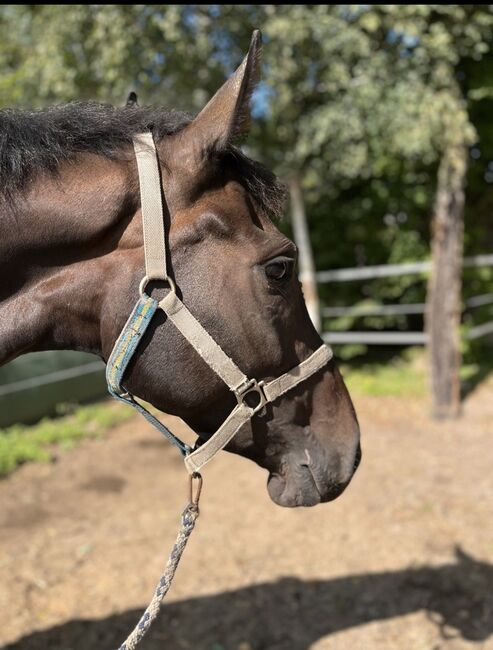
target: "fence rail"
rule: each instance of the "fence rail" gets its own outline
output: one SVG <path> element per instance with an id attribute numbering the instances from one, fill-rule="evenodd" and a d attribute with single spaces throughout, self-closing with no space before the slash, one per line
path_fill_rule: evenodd
<path id="1" fill-rule="evenodd" d="M 493 292 L 488 294 L 484 294 L 472 297 L 465 301 L 466 308 L 473 308 L 490 304 L 493 304 Z"/>
<path id="2" fill-rule="evenodd" d="M 489 321 L 482 324 L 471 328 L 467 333 L 467 338 L 470 340 L 474 340 L 493 333 L 493 321 Z"/>
<path id="3" fill-rule="evenodd" d="M 425 314 L 426 303 L 414 303 L 404 304 L 396 303 L 398 304 L 374 305 L 359 305 L 348 307 L 343 306 L 322 308 L 321 312 L 322 316 L 327 317 L 361 316 L 384 315 L 402 315 Z M 482 306 L 493 304 L 493 292 L 472 297 L 468 299 L 464 302 L 464 308 L 468 310 Z"/>
<path id="4" fill-rule="evenodd" d="M 321 271 L 316 274 L 316 278 L 319 283 L 351 281 L 355 280 L 372 279 L 413 274 L 428 273 L 431 269 L 432 261 L 423 261 L 398 264 L 377 265 L 371 266 L 347 268 Z M 491 255 L 480 255 L 463 258 L 463 267 L 493 266 L 493 254 Z"/>
<path id="5" fill-rule="evenodd" d="M 106 365 L 101 361 L 95 361 L 93 362 L 47 373 L 43 375 L 17 381 L 4 385 L 0 385 L 0 397 L 18 393 L 27 390 L 44 386 L 103 371 Z"/>
<path id="6" fill-rule="evenodd" d="M 422 345 L 426 344 L 427 338 L 427 334 L 423 332 L 400 332 L 386 331 L 376 332 L 362 331 L 340 332 L 331 331 L 333 332 L 323 332 L 322 337 L 325 342 L 332 344 L 355 344 L 359 343 L 366 344 L 391 345 Z"/>
<path id="7" fill-rule="evenodd" d="M 321 311 L 322 316 L 330 317 L 357 316 L 386 315 L 397 315 L 420 314 L 425 312 L 425 303 L 411 303 L 409 304 L 368 305 L 358 305 L 350 307 L 333 307 L 323 308 Z"/>

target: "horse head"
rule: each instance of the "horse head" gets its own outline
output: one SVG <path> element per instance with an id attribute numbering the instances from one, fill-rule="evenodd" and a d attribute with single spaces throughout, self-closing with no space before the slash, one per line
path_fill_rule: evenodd
<path id="1" fill-rule="evenodd" d="M 309 319 L 296 273 L 296 246 L 280 232 L 271 217 L 279 213 L 283 192 L 282 186 L 269 171 L 246 157 L 235 145 L 237 139 L 246 135 L 249 124 L 249 101 L 259 74 L 259 35 L 255 33 L 248 53 L 240 67 L 195 118 L 180 131 L 158 142 L 164 198 L 167 206 L 171 266 L 184 303 L 219 345 L 249 377 L 274 378 L 302 361 L 323 343 Z M 268 491 L 275 502 L 286 506 L 311 505 L 337 497 L 349 482 L 360 458 L 358 426 L 351 400 L 333 360 L 318 373 L 259 413 L 230 441 L 227 450 L 252 459 L 269 471 Z M 212 435 L 234 405 L 234 396 L 166 318 L 147 337 L 142 353 L 130 370 L 126 385 L 155 405 L 184 419 L 205 440 Z M 107 338 L 113 342 L 116 331 Z"/>
<path id="2" fill-rule="evenodd" d="M 323 343 L 308 316 L 296 270 L 296 247 L 275 225 L 283 206 L 284 189 L 272 173 L 246 156 L 237 146 L 238 139 L 246 135 L 250 122 L 249 101 L 259 75 L 260 36 L 256 31 L 244 62 L 194 119 L 176 113 L 137 105 L 133 99 L 122 109 L 94 104 L 71 104 L 39 112 L 6 111 L 1 113 L 2 141 L 0 179 L 2 189 L 0 229 L 0 364 L 33 349 L 77 349 L 99 354 L 106 362 L 138 295 L 139 284 L 145 272 L 139 178 L 132 142 L 135 135 L 151 129 L 158 152 L 168 247 L 168 267 L 186 307 L 246 376 L 269 382 L 306 360 Z M 336 498 L 350 481 L 360 459 L 358 424 L 351 400 L 333 359 L 316 373 L 262 409 L 233 437 L 226 450 L 253 460 L 269 472 L 268 490 L 274 502 L 286 506 L 311 505 Z M 182 417 L 205 442 L 235 406 L 235 396 L 162 312 L 154 318 L 126 372 L 123 383 L 128 390 L 166 412 Z"/>

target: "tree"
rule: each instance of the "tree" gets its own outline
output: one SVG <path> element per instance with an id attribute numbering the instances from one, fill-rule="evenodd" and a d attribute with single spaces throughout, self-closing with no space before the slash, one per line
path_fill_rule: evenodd
<path id="1" fill-rule="evenodd" d="M 214 56 L 216 47 L 209 37 L 213 19 L 207 9 L 190 5 L 5 5 L 0 8 L 0 60 L 2 64 L 2 79 L 0 83 L 0 101 L 5 105 L 37 107 L 65 101 L 91 99 L 121 105 L 130 89 L 140 91 L 147 102 L 165 103 L 171 108 L 200 109 L 207 96 L 223 83 L 225 75 L 230 72 L 222 60 Z"/>
<path id="2" fill-rule="evenodd" d="M 492 33 L 493 17 L 489 6 L 397 5 L 316 6 L 308 12 L 298 5 L 271 9 L 266 31 L 278 37 L 278 51 L 273 54 L 271 75 L 277 91 L 272 122 L 278 131 L 288 135 L 289 154 L 283 161 L 299 186 L 311 175 L 319 175 L 315 182 L 337 182 L 340 174 L 346 181 L 358 177 L 374 178 L 401 157 L 410 165 L 423 158 L 431 165 L 438 163 L 437 187 L 432 224 L 432 271 L 428 289 L 426 320 L 429 342 L 430 368 L 434 413 L 439 416 L 457 416 L 460 403 L 459 371 L 460 367 L 461 270 L 462 266 L 464 194 L 468 148 L 475 140 L 475 132 L 468 115 L 466 102 L 456 76 L 456 67 L 462 56 L 480 59 L 488 49 Z M 290 37 L 288 46 L 280 35 L 289 32 Z M 307 71 L 300 76 L 299 67 Z"/>

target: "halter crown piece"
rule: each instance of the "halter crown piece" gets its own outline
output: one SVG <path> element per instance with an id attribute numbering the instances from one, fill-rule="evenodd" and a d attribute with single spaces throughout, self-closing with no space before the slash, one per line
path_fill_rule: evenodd
<path id="1" fill-rule="evenodd" d="M 196 473 L 229 443 L 242 426 L 264 407 L 320 370 L 333 356 L 330 348 L 324 344 L 298 365 L 274 380 L 266 382 L 248 378 L 235 364 L 196 319 L 178 297 L 173 279 L 168 275 L 166 263 L 166 237 L 164 225 L 161 184 L 157 154 L 152 134 L 147 132 L 135 136 L 133 140 L 139 175 L 143 226 L 146 274 L 140 283 L 140 297 L 114 346 L 107 364 L 106 376 L 109 392 L 116 398 L 134 407 L 153 425 L 181 450 L 187 470 L 192 476 Z M 121 383 L 126 369 L 153 316 L 159 308 L 163 310 L 169 319 L 199 354 L 236 396 L 238 404 L 216 432 L 198 448 L 194 450 L 180 440 L 128 393 Z M 152 279 L 168 283 L 169 291 L 159 302 L 145 293 L 146 286 Z"/>

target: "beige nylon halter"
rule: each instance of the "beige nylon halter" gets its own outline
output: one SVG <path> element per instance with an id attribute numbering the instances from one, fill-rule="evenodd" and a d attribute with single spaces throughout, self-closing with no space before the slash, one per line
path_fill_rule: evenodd
<path id="1" fill-rule="evenodd" d="M 248 421 L 268 403 L 273 401 L 324 367 L 333 356 L 331 348 L 324 344 L 298 365 L 274 380 L 267 382 L 250 379 L 241 371 L 196 319 L 177 296 L 174 281 L 167 275 L 166 260 L 166 247 L 160 177 L 157 154 L 152 134 L 148 132 L 136 135 L 133 140 L 139 175 L 142 211 L 146 274 L 141 283 L 141 294 L 150 280 L 160 280 L 168 283 L 171 289 L 159 303 L 159 308 L 163 310 L 179 331 L 236 396 L 238 404 L 217 431 L 203 444 L 184 459 L 187 470 L 192 474 L 198 471 L 226 446 L 244 424 Z M 255 395 L 259 402 L 254 406 L 249 406 L 246 401 L 247 395 Z"/>

